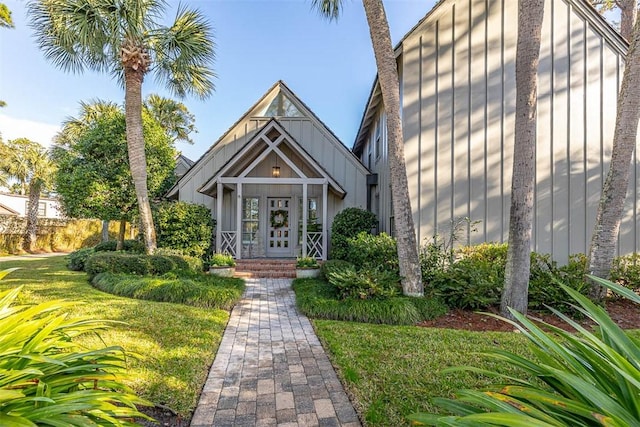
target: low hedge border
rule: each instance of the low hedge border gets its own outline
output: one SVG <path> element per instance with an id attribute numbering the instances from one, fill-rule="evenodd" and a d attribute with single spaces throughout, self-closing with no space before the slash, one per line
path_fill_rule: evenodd
<path id="1" fill-rule="evenodd" d="M 421 321 L 433 319 L 446 313 L 448 309 L 442 302 L 437 299 L 417 298 L 401 296 L 383 299 L 356 299 L 350 298 L 341 300 L 333 286 L 323 280 L 317 279 L 295 279 L 293 283 L 297 306 L 302 313 L 311 318 L 332 320 L 351 321 L 376 324 L 403 325 L 412 325 Z"/>
<path id="2" fill-rule="evenodd" d="M 152 277 L 104 272 L 97 275 L 92 279 L 91 283 L 95 288 L 114 295 L 129 297 L 137 299 L 175 303 L 204 308 L 214 308 L 226 310 L 230 310 L 241 298 L 245 287 L 243 279 L 218 277 L 212 276 L 191 274 L 183 276 L 179 276 L 174 273 L 169 273 L 163 276 Z"/>

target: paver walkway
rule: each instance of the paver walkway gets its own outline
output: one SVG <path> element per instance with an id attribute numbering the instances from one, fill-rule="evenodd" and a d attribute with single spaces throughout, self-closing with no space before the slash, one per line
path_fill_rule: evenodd
<path id="1" fill-rule="evenodd" d="M 233 310 L 218 351 L 191 422 L 191 427 L 232 426 L 271 426 L 294 427 L 330 426 L 359 427 L 360 422 L 343 388 L 308 319 L 297 311 L 290 279 L 263 279 L 251 278 L 246 280 L 246 289 L 243 299 Z"/>

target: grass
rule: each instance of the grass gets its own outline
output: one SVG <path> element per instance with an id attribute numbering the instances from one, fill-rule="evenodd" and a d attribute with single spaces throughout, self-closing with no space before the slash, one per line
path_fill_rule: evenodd
<path id="1" fill-rule="evenodd" d="M 92 285 L 99 289 L 112 294 L 140 299 L 185 304 L 205 308 L 218 308 L 226 310 L 230 310 L 241 297 L 244 290 L 244 282 L 237 278 L 229 278 L 192 273 L 187 276 L 179 276 L 175 273 L 170 273 L 157 277 L 107 273 L 101 273 L 92 279 Z"/>
<path id="2" fill-rule="evenodd" d="M 119 321 L 127 324 L 115 324 L 111 329 L 96 336 L 85 336 L 80 343 L 91 348 L 107 345 L 121 345 L 129 352 L 138 354 L 139 358 L 130 358 L 130 365 L 132 381 L 129 385 L 143 397 L 155 403 L 164 404 L 188 419 L 195 406 L 228 320 L 228 312 L 216 309 L 205 309 L 176 304 L 147 301 L 118 297 L 96 290 L 89 284 L 85 273 L 68 271 L 65 266 L 65 257 L 0 262 L 0 270 L 15 267 L 22 268 L 8 275 L 0 284 L 2 290 L 25 284 L 19 302 L 28 304 L 57 299 L 63 299 L 79 303 L 70 311 L 71 315 L 85 315 L 95 318 Z"/>
<path id="3" fill-rule="evenodd" d="M 440 373 L 443 369 L 454 366 L 469 365 L 500 370 L 500 367 L 476 353 L 498 346 L 527 356 L 531 355 L 527 341 L 521 334 L 498 332 L 476 332 L 406 326 L 376 325 L 320 320 L 314 320 L 313 324 L 320 339 L 324 345 L 358 411 L 368 426 L 409 426 L 406 416 L 416 412 L 438 412 L 437 408 L 429 403 L 432 397 L 449 396 L 458 389 L 483 387 L 494 381 L 490 378 L 469 372 Z"/>
<path id="4" fill-rule="evenodd" d="M 296 294 L 297 305 L 301 312 L 310 317 L 331 320 L 342 320 L 381 324 L 404 325 L 411 325 L 424 320 L 432 319 L 446 313 L 448 308 L 437 300 L 422 298 L 396 297 L 381 299 L 351 299 L 339 300 L 334 287 L 322 279 L 298 279 L 293 282 L 293 288 Z"/>

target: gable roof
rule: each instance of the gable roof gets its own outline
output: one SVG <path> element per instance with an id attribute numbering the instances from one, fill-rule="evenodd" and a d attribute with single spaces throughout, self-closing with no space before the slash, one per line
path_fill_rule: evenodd
<path id="1" fill-rule="evenodd" d="M 180 183 L 191 178 L 199 167 L 199 165 L 214 157 L 221 145 L 238 127 L 242 123 L 254 117 L 259 117 L 258 112 L 262 110 L 262 107 L 267 105 L 281 93 L 289 99 L 302 114 L 306 118 L 310 119 L 334 144 L 343 155 L 352 159 L 353 163 L 365 173 L 370 173 L 367 169 L 353 153 L 333 132 L 281 79 L 273 84 L 242 116 L 219 137 L 199 159 L 195 161 L 189 169 L 174 185 L 164 196 L 173 199 L 177 196 Z"/>
<path id="2" fill-rule="evenodd" d="M 272 151 L 276 151 L 276 154 L 286 163 L 295 170 L 297 174 L 306 177 L 304 173 L 297 168 L 277 147 L 281 144 L 285 143 L 310 166 L 319 175 L 326 179 L 331 188 L 341 197 L 346 196 L 346 191 L 330 175 L 323 167 L 314 160 L 286 130 L 278 122 L 274 117 L 270 121 L 239 150 L 234 154 L 230 160 L 214 173 L 212 177 L 199 188 L 198 191 L 205 194 L 212 192 L 216 183 L 228 172 L 241 162 L 245 160 L 249 154 L 253 155 L 251 163 L 244 169 L 243 176 L 254 167 Z M 273 142 L 267 135 L 275 130 L 281 135 Z M 267 147 L 261 151 L 257 151 L 255 146 L 265 141 Z"/>
<path id="3" fill-rule="evenodd" d="M 6 215 L 15 216 L 19 215 L 19 212 L 16 211 L 7 206 L 4 205 L 0 203 L 0 215 Z"/>
<path id="4" fill-rule="evenodd" d="M 578 15 L 586 19 L 594 30 L 610 43 L 611 46 L 620 54 L 624 56 L 628 48 L 628 43 L 620 34 L 616 29 L 611 26 L 601 14 L 597 11 L 593 5 L 586 0 L 562 0 L 570 4 Z M 382 102 L 382 97 L 377 74 L 376 74 L 363 114 L 359 128 L 352 147 L 352 151 L 358 156 L 365 145 L 369 129 L 375 120 L 377 108 Z M 431 10 L 410 30 L 405 35 L 394 48 L 396 58 L 401 57 L 403 49 L 403 43 L 427 21 L 434 16 L 443 5 L 453 0 L 442 0 L 437 2 Z"/>

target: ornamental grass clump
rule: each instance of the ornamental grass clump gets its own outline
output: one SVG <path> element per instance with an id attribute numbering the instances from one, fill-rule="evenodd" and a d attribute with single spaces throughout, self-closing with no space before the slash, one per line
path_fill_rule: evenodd
<path id="1" fill-rule="evenodd" d="M 576 303 L 574 308 L 598 325 L 594 330 L 588 329 L 559 311 L 551 308 L 551 311 L 577 331 L 572 333 L 546 323 L 536 324 L 516 311 L 511 312 L 517 321 L 504 320 L 512 324 L 533 344 L 535 360 L 529 360 L 508 351 L 496 350 L 485 353 L 491 359 L 520 369 L 540 381 L 533 382 L 491 371 L 469 367 L 455 368 L 447 371 L 466 370 L 504 379 L 504 385 L 496 386 L 483 391 L 463 390 L 456 393 L 456 399 L 439 398 L 434 400 L 434 404 L 454 415 L 416 414 L 409 417 L 415 424 L 437 426 L 626 426 L 640 426 L 640 342 L 620 328 L 608 315 L 602 307 L 596 305 L 578 291 L 564 285 L 560 285 Z M 615 283 L 594 277 L 590 279 L 639 304 L 640 295 Z"/>
<path id="2" fill-rule="evenodd" d="M 40 425 L 63 426 L 134 426 L 136 418 L 151 419 L 137 410 L 136 405 L 150 406 L 150 403 L 138 397 L 122 383 L 125 371 L 125 355 L 122 348 L 116 346 L 93 350 L 84 349 L 74 343 L 74 338 L 84 334 L 92 334 L 105 328 L 105 322 L 86 318 L 70 318 L 61 311 L 71 307 L 71 302 L 51 301 L 32 306 L 15 305 L 22 286 L 0 293 L 0 426 L 33 426 Z M 1 279 L 12 270 L 0 272 Z"/>

